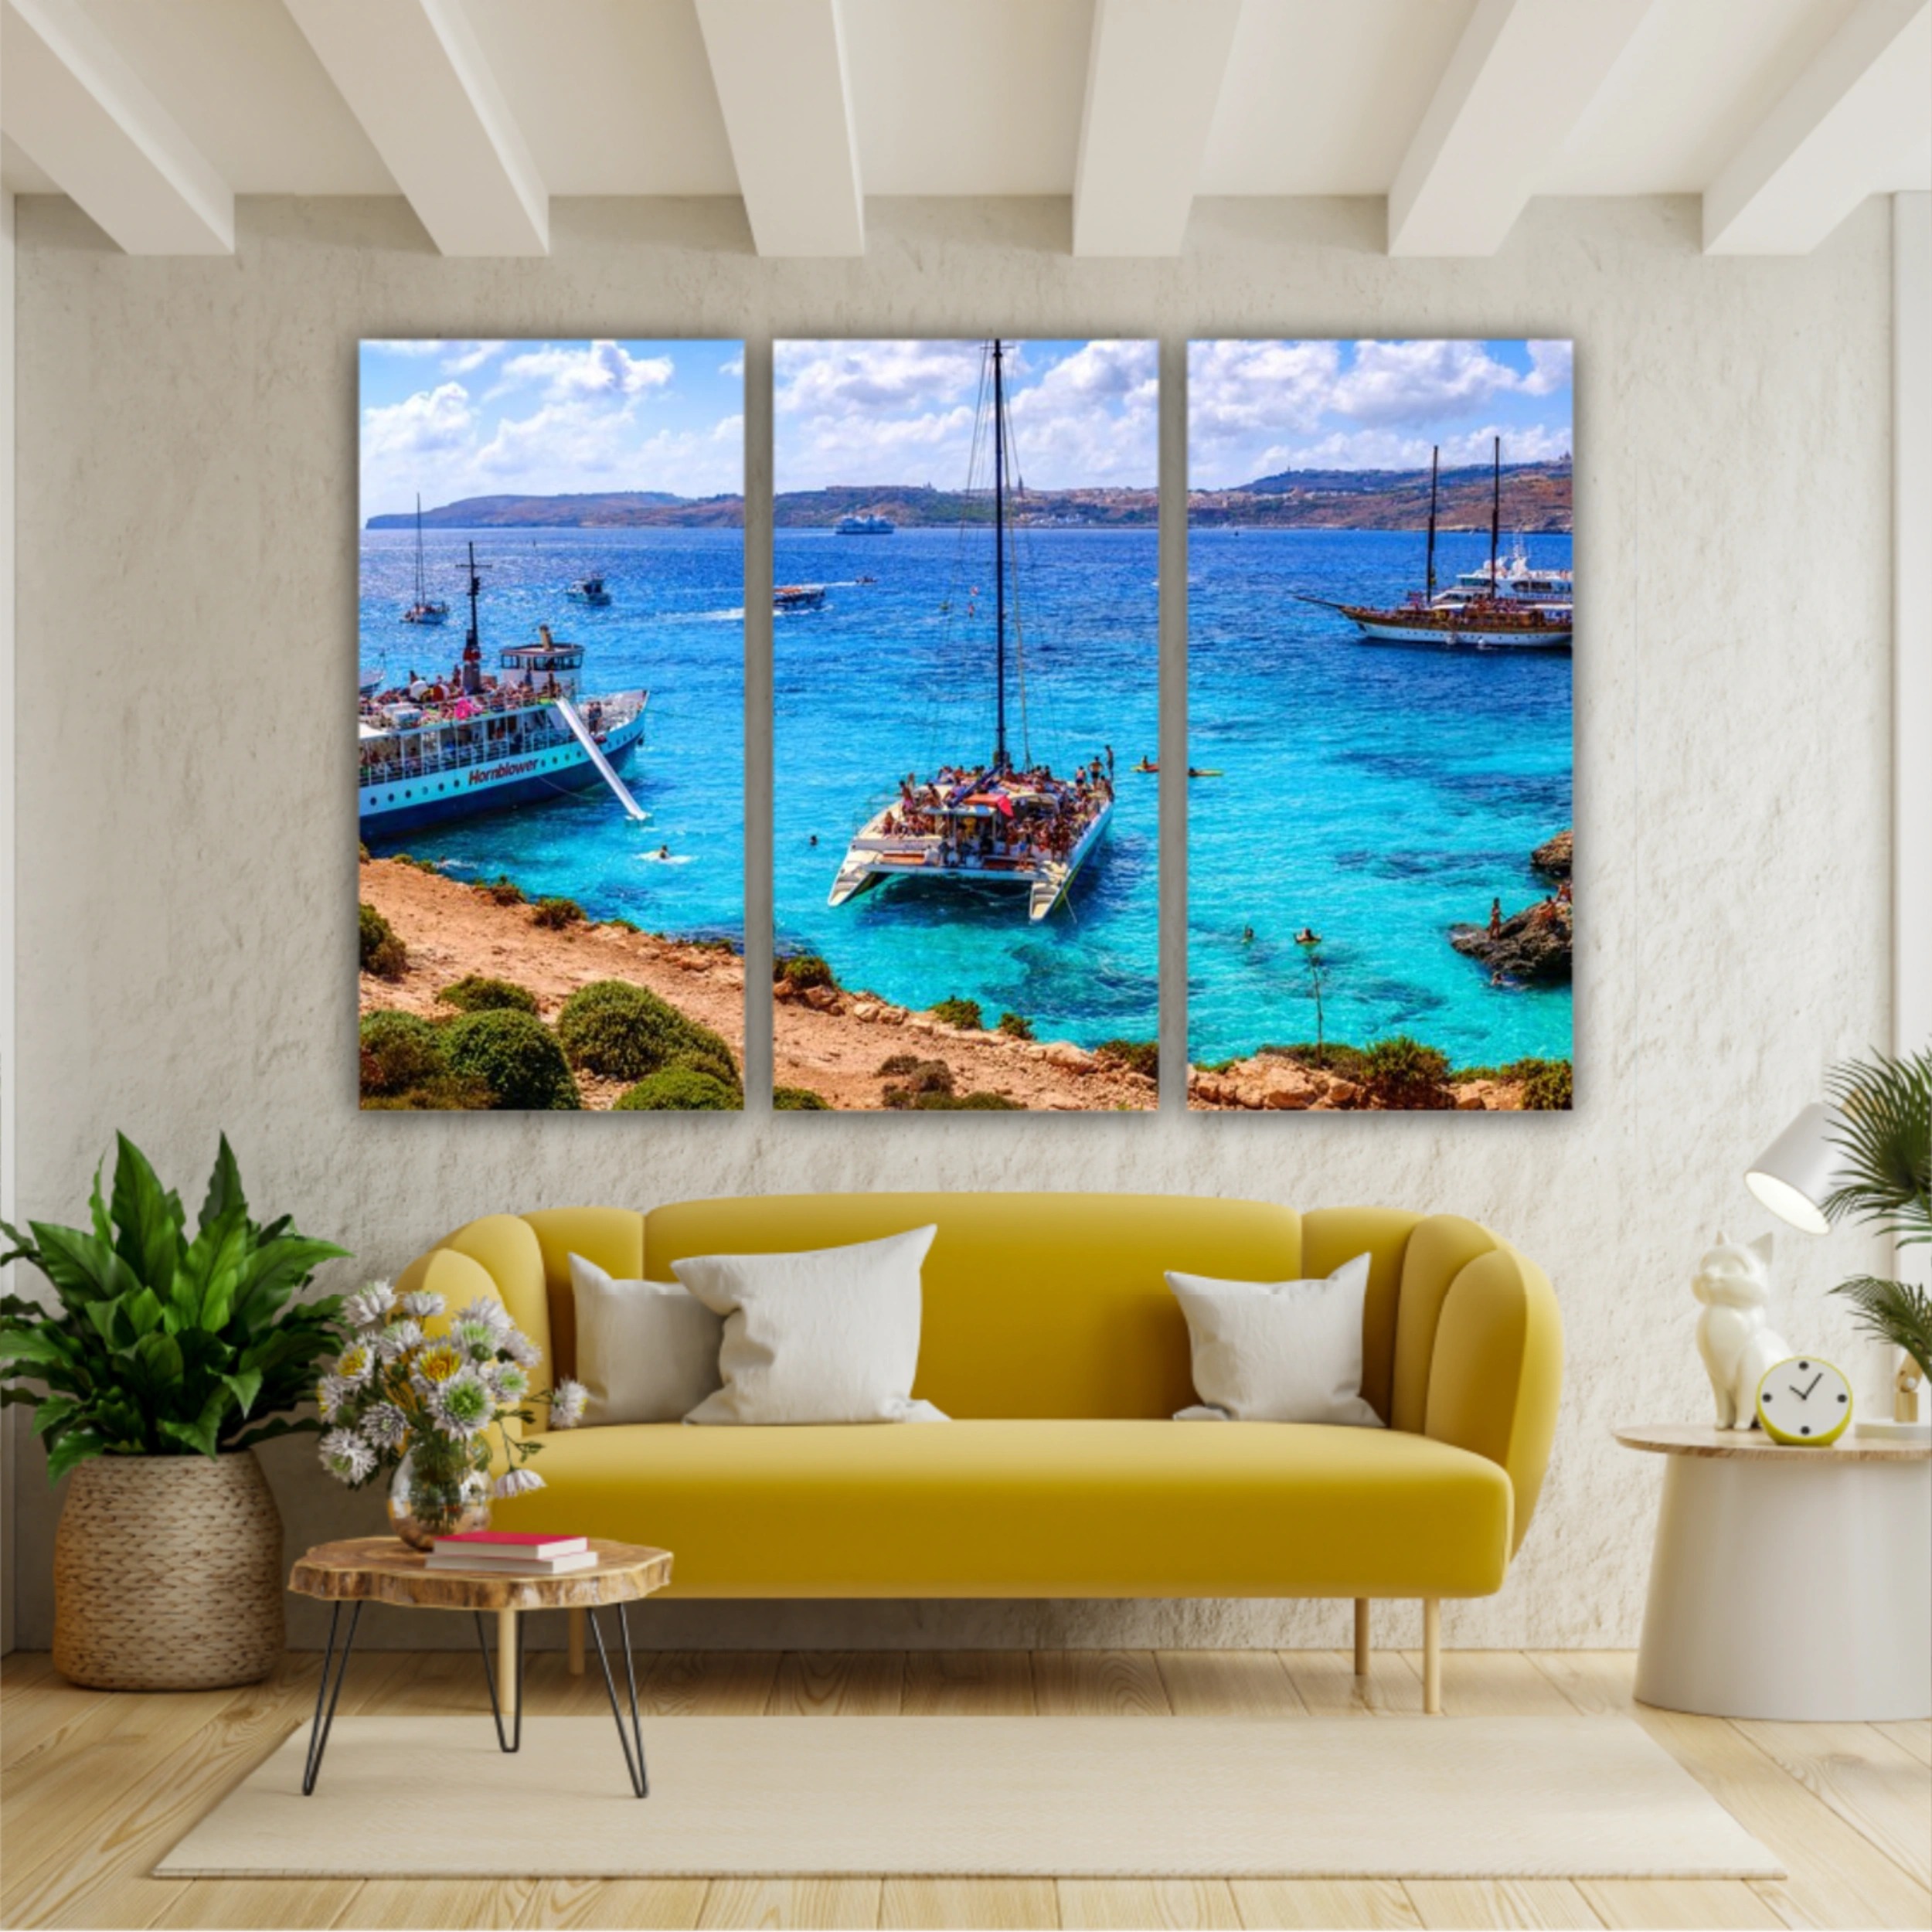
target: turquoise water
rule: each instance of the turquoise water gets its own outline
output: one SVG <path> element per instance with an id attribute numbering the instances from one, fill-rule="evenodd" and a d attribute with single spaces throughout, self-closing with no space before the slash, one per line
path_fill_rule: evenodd
<path id="1" fill-rule="evenodd" d="M 645 741 L 622 768 L 627 784 L 649 818 L 631 821 L 604 787 L 544 803 L 407 832 L 376 848 L 439 859 L 459 879 L 508 873 L 532 895 L 575 898 L 594 917 L 625 917 L 649 930 L 742 941 L 744 920 L 743 532 L 737 529 L 425 532 L 430 594 L 451 604 L 450 622 L 436 631 L 400 623 L 413 583 L 413 532 L 366 530 L 361 536 L 360 662 L 400 681 L 410 668 L 447 669 L 461 655 L 465 626 L 465 543 L 474 536 L 485 587 L 479 612 L 485 668 L 493 671 L 502 647 L 532 640 L 538 621 L 585 647 L 587 692 L 646 687 L 651 693 Z M 614 604 L 595 610 L 570 603 L 564 594 L 571 581 L 602 573 Z"/>
<path id="2" fill-rule="evenodd" d="M 1189 783 L 1189 1057 L 1200 1063 L 1315 1036 L 1315 1010 L 1294 932 L 1306 924 L 1321 934 L 1328 971 L 1323 1002 L 1327 1037 L 1355 1044 L 1401 1031 L 1444 1050 L 1458 1066 L 1571 1054 L 1570 989 L 1501 990 L 1447 943 L 1451 924 L 1485 920 L 1493 896 L 1510 912 L 1547 894 L 1527 855 L 1572 819 L 1571 662 L 1567 655 L 1460 653 L 1364 646 L 1339 614 L 1293 600 L 1291 591 L 1384 604 L 1420 584 L 1423 541 L 1413 532 L 1195 531 L 1189 536 L 1189 760 L 1226 774 Z M 1437 558 L 1441 580 L 1486 559 L 1487 536 L 1444 537 Z M 1545 536 L 1529 543 L 1533 563 L 1568 567 L 1570 539 Z"/>
<path id="3" fill-rule="evenodd" d="M 1005 1010 L 1026 1016 L 1043 1038 L 1153 1039 L 1158 1028 L 1158 779 L 1126 768 L 1158 750 L 1157 542 L 1155 531 L 1026 530 L 1016 533 L 1027 700 L 1022 718 L 1016 679 L 1009 683 L 1009 743 L 1015 763 L 1046 761 L 1062 774 L 1114 746 L 1117 767 L 1117 804 L 1107 837 L 1059 912 L 1029 925 L 1023 891 L 905 879 L 874 889 L 835 911 L 825 902 L 847 842 L 909 774 L 988 758 L 995 738 L 991 530 L 904 529 L 887 538 L 780 530 L 775 537 L 777 581 L 827 583 L 825 608 L 780 616 L 774 623 L 774 905 L 778 946 L 825 956 L 840 981 L 917 1009 L 952 995 L 978 999 L 989 1024 Z"/>
<path id="4" fill-rule="evenodd" d="M 1334 614 L 1294 602 L 1290 590 L 1385 601 L 1413 587 L 1421 546 L 1413 533 L 1202 531 L 1190 538 L 1190 759 L 1226 774 L 1189 785 L 1189 1053 L 1209 1060 L 1313 1035 L 1315 1017 L 1293 932 L 1307 923 L 1324 934 L 1328 1035 L 1353 1043 L 1407 1030 L 1467 1064 L 1570 1052 L 1570 991 L 1501 991 L 1447 944 L 1447 927 L 1541 896 L 1527 853 L 1571 819 L 1570 660 L 1365 648 Z M 826 607 L 774 620 L 774 889 L 778 944 L 824 954 L 842 981 L 915 1007 L 957 994 L 1028 1016 L 1044 1037 L 1151 1039 L 1157 1028 L 1157 779 L 1128 769 L 1157 750 L 1155 533 L 1042 529 L 1021 533 L 1031 753 L 1065 770 L 1113 744 L 1119 797 L 1111 835 L 1060 913 L 1029 927 L 1016 895 L 899 882 L 832 911 L 825 903 L 845 841 L 906 772 L 986 756 L 992 743 L 988 532 L 911 530 L 871 539 L 780 530 L 777 579 L 827 583 Z M 400 844 L 465 877 L 507 872 L 533 893 L 562 895 L 655 930 L 743 940 L 744 900 L 742 532 L 675 529 L 479 532 L 486 660 L 544 621 L 587 646 L 589 689 L 650 688 L 649 727 L 625 774 L 650 819 L 634 825 L 604 791 L 406 835 Z M 440 633 L 401 624 L 413 569 L 410 532 L 362 535 L 362 662 L 392 675 L 446 668 L 461 649 L 462 535 L 427 534 L 432 590 L 454 607 Z M 606 575 L 615 603 L 603 611 L 568 604 L 566 584 L 594 570 Z M 1444 573 L 1481 560 L 1483 539 L 1451 536 L 1441 546 Z M 1533 561 L 1566 566 L 1568 538 L 1532 539 Z"/>

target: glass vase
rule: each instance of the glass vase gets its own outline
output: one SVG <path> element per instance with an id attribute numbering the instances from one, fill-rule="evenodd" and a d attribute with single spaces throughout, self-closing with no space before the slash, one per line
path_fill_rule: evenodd
<path id="1" fill-rule="evenodd" d="M 487 1443 L 481 1437 L 468 1441 L 430 1437 L 419 1439 L 404 1454 L 393 1473 L 386 1502 L 393 1531 L 410 1547 L 427 1551 L 437 1538 L 487 1529 L 491 1519 L 489 1455 Z"/>

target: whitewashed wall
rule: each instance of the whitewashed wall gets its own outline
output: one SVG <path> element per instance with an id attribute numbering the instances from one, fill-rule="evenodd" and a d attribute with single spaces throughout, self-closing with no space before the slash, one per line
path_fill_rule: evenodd
<path id="1" fill-rule="evenodd" d="M 1659 1470 L 1611 1443 L 1614 1422 L 1702 1415 L 1688 1274 L 1714 1230 L 1762 1231 L 1739 1172 L 1839 1056 L 1886 1038 L 1889 896 L 1889 232 L 1876 202 L 1808 260 L 1704 259 L 1694 200 L 1539 203 L 1493 260 L 1389 260 L 1377 201 L 1204 204 L 1179 263 L 1073 261 L 1063 202 L 874 203 L 863 261 L 774 264 L 754 259 L 736 203 L 558 203 L 547 261 L 442 260 L 400 202 L 245 201 L 233 260 L 130 260 L 60 200 L 22 200 L 19 219 L 19 1202 L 37 1217 L 79 1216 L 91 1165 L 124 1127 L 185 1188 L 199 1186 L 219 1128 L 233 1137 L 257 1199 L 355 1248 L 367 1272 L 395 1270 L 435 1235 L 481 1212 L 587 1201 L 638 1205 L 716 1192 L 922 1185 L 1169 1190 L 1459 1211 L 1492 1223 L 1548 1267 L 1566 1311 L 1570 1365 L 1551 1484 L 1522 1558 L 1501 1597 L 1448 1611 L 1452 1645 L 1600 1645 L 1634 1641 Z M 1158 334 L 1170 370 L 1189 334 L 1572 335 L 1577 341 L 1577 553 L 1588 589 L 1577 655 L 1578 1111 L 1573 1117 L 1345 1116 L 1254 1119 L 1159 1117 L 856 1119 L 358 1117 L 354 1092 L 352 743 L 347 726 L 356 594 L 355 343 L 360 335 L 744 335 L 760 375 L 772 335 L 972 332 Z M 1338 1642 L 1343 1614 L 1332 1605 L 657 1605 L 648 1628 L 666 1642 Z M 1855 1236 L 1790 1237 L 1779 1260 L 1787 1332 L 1878 1374 L 1821 1291 L 1876 1254 Z M 371 1523 L 374 1501 L 333 1492 L 298 1440 L 269 1456 L 293 1546 Z M 31 1464 L 20 1469 L 21 1642 L 46 1642 L 53 1502 Z"/>

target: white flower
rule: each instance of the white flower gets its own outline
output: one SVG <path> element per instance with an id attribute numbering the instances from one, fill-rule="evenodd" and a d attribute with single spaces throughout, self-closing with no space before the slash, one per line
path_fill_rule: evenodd
<path id="1" fill-rule="evenodd" d="M 545 1488 L 544 1479 L 534 1471 L 519 1468 L 508 1471 L 493 1484 L 492 1492 L 493 1498 L 504 1499 Z"/>
<path id="2" fill-rule="evenodd" d="M 502 1352 L 512 1361 L 527 1369 L 535 1366 L 540 1359 L 542 1352 L 533 1342 L 519 1329 L 512 1328 L 502 1337 L 500 1345 Z"/>
<path id="3" fill-rule="evenodd" d="M 583 1384 L 570 1378 L 560 1379 L 549 1396 L 549 1422 L 553 1428 L 565 1429 L 577 1427 L 583 1420 L 590 1393 Z"/>
<path id="4" fill-rule="evenodd" d="M 392 1285 L 384 1280 L 366 1284 L 362 1291 L 348 1298 L 342 1311 L 345 1318 L 358 1328 L 380 1325 L 396 1303 Z"/>
<path id="5" fill-rule="evenodd" d="M 480 1434 L 494 1420 L 497 1405 L 493 1393 L 473 1367 L 466 1366 L 454 1375 L 434 1386 L 427 1403 L 437 1421 L 451 1434 L 468 1439 Z"/>
<path id="6" fill-rule="evenodd" d="M 335 1420 L 352 1403 L 358 1392 L 356 1383 L 341 1374 L 325 1374 L 321 1379 L 318 1390 L 318 1406 L 325 1420 Z"/>
<path id="7" fill-rule="evenodd" d="M 421 1344 L 423 1338 L 419 1322 L 411 1318 L 394 1321 L 376 1333 L 372 1340 L 376 1351 L 383 1359 L 393 1362 Z"/>
<path id="8" fill-rule="evenodd" d="M 356 1435 L 347 1430 L 335 1429 L 323 1435 L 319 1445 L 320 1458 L 325 1468 L 339 1481 L 352 1485 L 364 1480 L 375 1468 L 375 1454 Z"/>
<path id="9" fill-rule="evenodd" d="M 386 1401 L 373 1404 L 364 1412 L 359 1425 L 361 1438 L 371 1449 L 379 1453 L 399 1448 L 407 1437 L 408 1422 L 400 1406 Z"/>
<path id="10" fill-rule="evenodd" d="M 502 1335 L 514 1326 L 508 1311 L 501 1302 L 486 1296 L 480 1296 L 456 1312 L 453 1325 L 471 1321 L 478 1321 L 486 1325 L 494 1335 Z"/>
<path id="11" fill-rule="evenodd" d="M 368 1342 L 359 1341 L 344 1350 L 334 1365 L 334 1376 L 341 1381 L 358 1386 L 366 1381 L 376 1366 L 376 1359 L 375 1352 Z"/>
<path id="12" fill-rule="evenodd" d="M 417 1291 L 403 1297 L 399 1305 L 401 1315 L 420 1321 L 428 1320 L 442 1313 L 444 1307 L 444 1298 L 440 1294 L 426 1291 Z"/>
<path id="13" fill-rule="evenodd" d="M 468 1352 L 474 1360 L 484 1361 L 495 1356 L 498 1344 L 498 1332 L 491 1324 L 471 1317 L 460 1317 L 451 1322 L 447 1331 L 451 1339 Z"/>
<path id="14" fill-rule="evenodd" d="M 514 1406 L 519 1403 L 529 1395 L 529 1379 L 527 1370 L 514 1362 L 501 1362 L 485 1372 L 489 1383 L 499 1402 Z"/>

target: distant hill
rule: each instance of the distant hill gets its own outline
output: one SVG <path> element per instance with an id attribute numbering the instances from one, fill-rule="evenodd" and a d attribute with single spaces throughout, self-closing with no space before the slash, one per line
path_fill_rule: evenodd
<path id="1" fill-rule="evenodd" d="M 1408 529 L 1427 527 L 1430 481 L 1427 468 L 1407 471 L 1304 470 L 1279 472 L 1230 490 L 1190 493 L 1190 520 L 1199 525 L 1233 524 L 1304 528 Z M 1504 466 L 1502 473 L 1502 522 L 1505 529 L 1528 532 L 1567 532 L 1572 529 L 1572 464 L 1567 461 Z M 1444 469 L 1440 478 L 1439 524 L 1445 529 L 1487 529 L 1491 515 L 1492 471 L 1487 464 Z"/>
<path id="2" fill-rule="evenodd" d="M 1298 528 L 1411 529 L 1426 526 L 1429 493 L 1428 471 L 1312 470 L 1283 471 L 1230 490 L 1190 493 L 1189 518 L 1198 524 Z M 692 499 L 659 492 L 617 492 L 549 496 L 496 495 L 468 498 L 423 512 L 426 529 L 587 529 L 638 527 L 742 527 L 744 505 L 737 495 Z M 907 529 L 991 522 L 991 492 L 938 490 L 929 486 L 850 485 L 778 494 L 774 502 L 774 523 L 781 529 L 829 529 L 849 514 L 877 513 Z M 1148 528 L 1158 522 L 1158 494 L 1150 488 L 1029 490 L 1009 500 L 1013 521 L 1023 526 Z M 1505 466 L 1502 472 L 1502 525 L 1511 532 L 1568 532 L 1571 528 L 1571 464 L 1567 461 Z M 1490 514 L 1491 472 L 1485 465 L 1445 470 L 1440 477 L 1440 522 L 1444 529 L 1487 529 Z M 413 512 L 371 516 L 369 529 L 411 529 Z"/>

